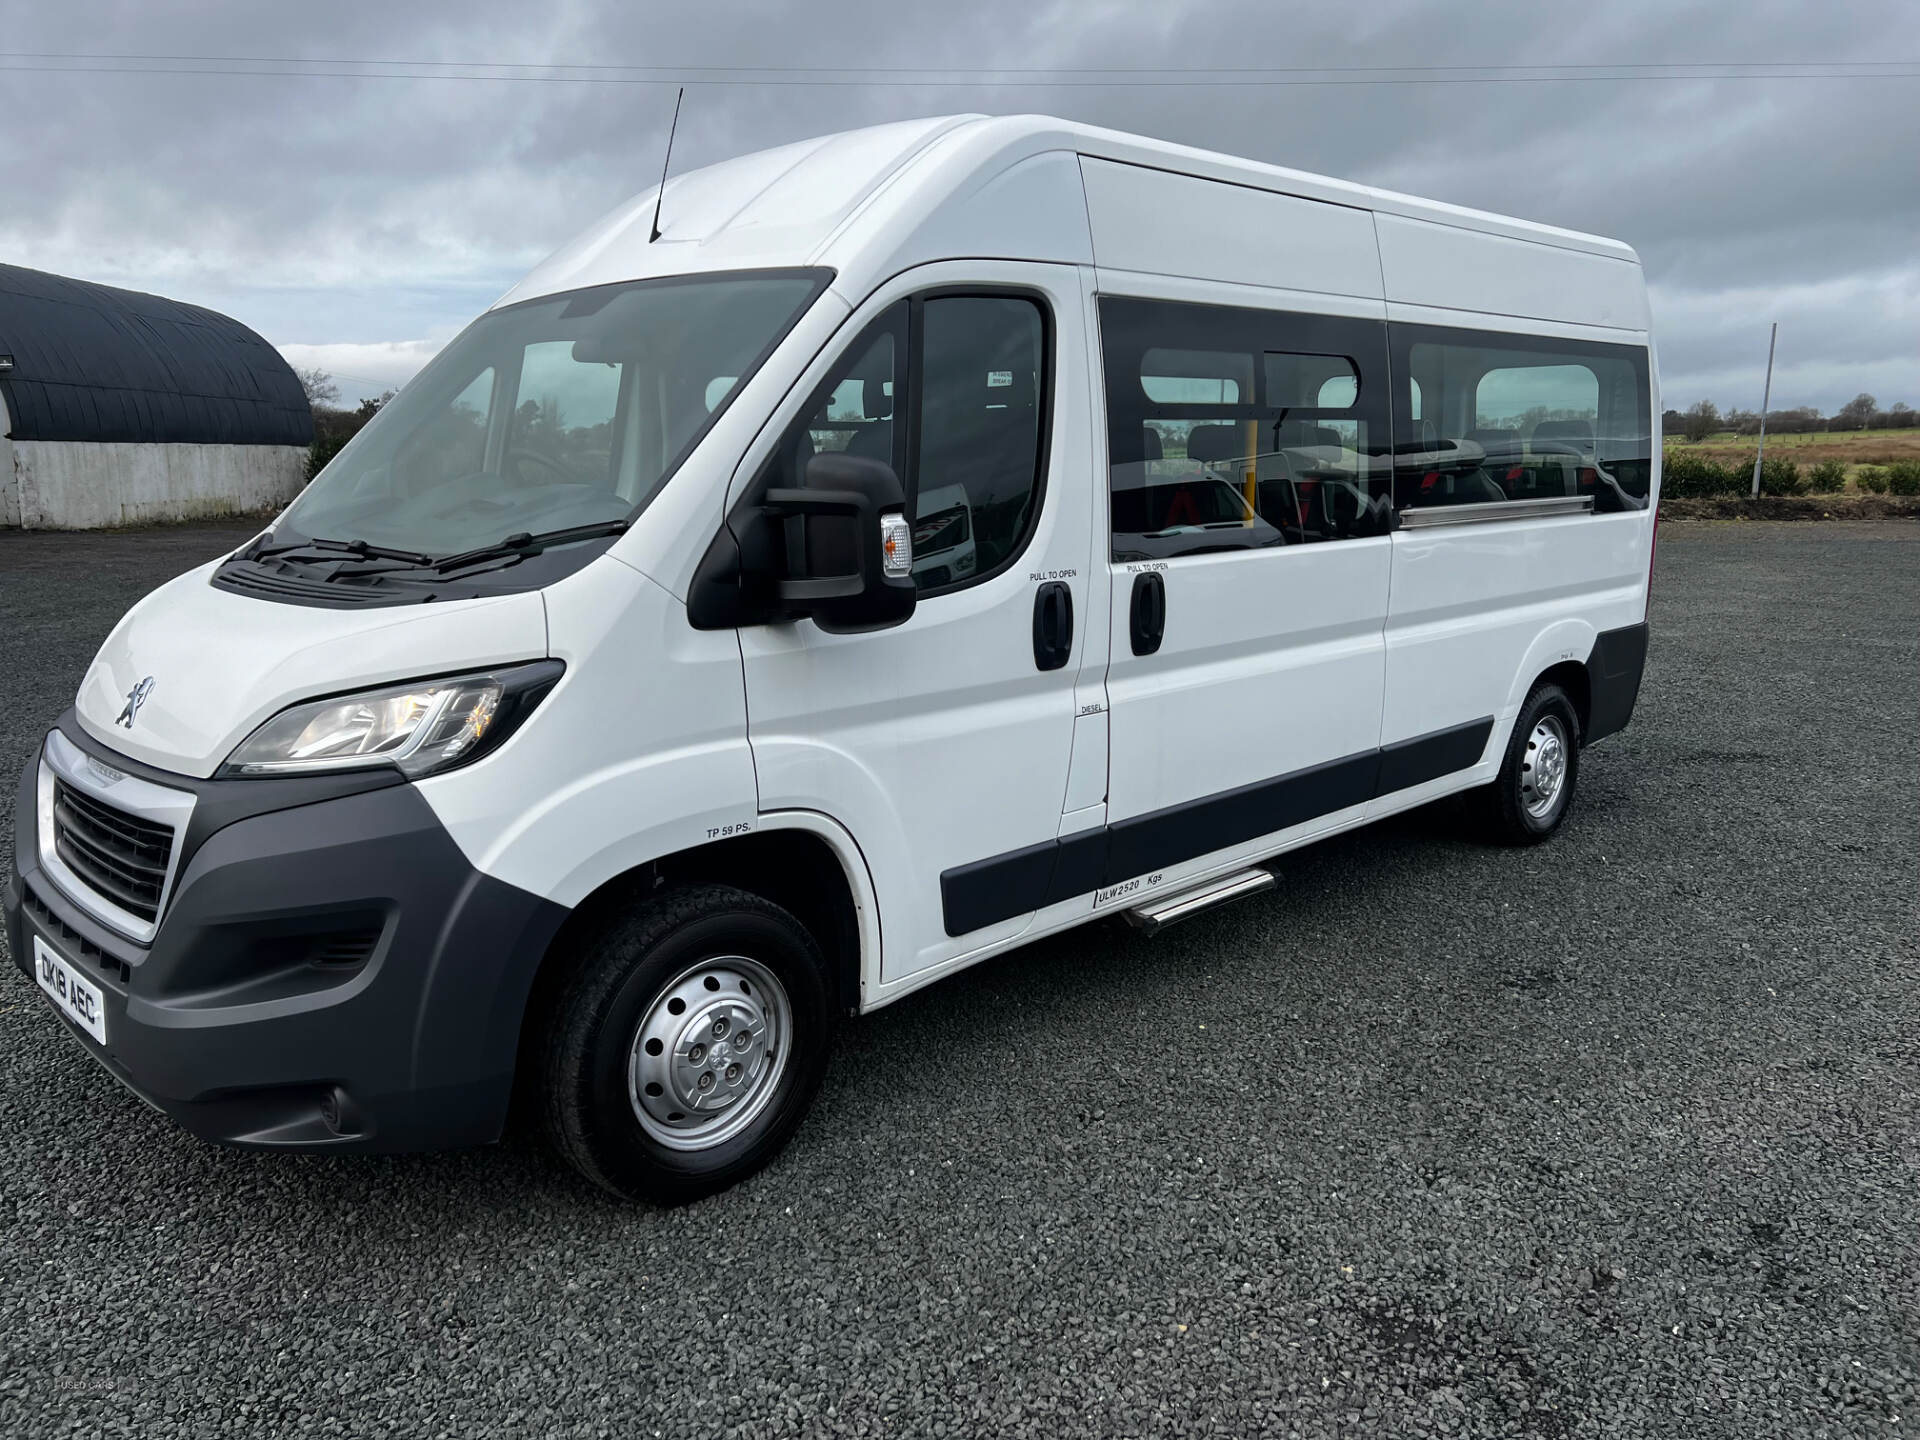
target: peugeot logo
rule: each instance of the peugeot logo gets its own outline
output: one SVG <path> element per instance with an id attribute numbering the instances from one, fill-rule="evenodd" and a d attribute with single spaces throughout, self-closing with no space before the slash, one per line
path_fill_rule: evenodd
<path id="1" fill-rule="evenodd" d="M 138 712 L 154 687 L 154 677 L 150 675 L 143 678 L 128 692 L 125 705 L 116 722 L 131 730 Z"/>

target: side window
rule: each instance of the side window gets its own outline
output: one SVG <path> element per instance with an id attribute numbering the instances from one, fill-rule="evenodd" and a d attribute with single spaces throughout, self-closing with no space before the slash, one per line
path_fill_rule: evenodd
<path id="1" fill-rule="evenodd" d="M 1408 387 L 1396 400 L 1395 501 L 1403 509 L 1537 499 L 1590 498 L 1599 513 L 1645 508 L 1651 477 L 1651 438 L 1647 360 L 1644 349 L 1537 337 L 1397 325 L 1392 327 L 1396 373 L 1408 376 Z"/>
<path id="2" fill-rule="evenodd" d="M 875 336 L 814 415 L 808 427 L 814 453 L 851 453 L 895 464 L 894 417 L 897 358 L 894 336 L 885 333 Z"/>
<path id="3" fill-rule="evenodd" d="M 576 359 L 574 341 L 541 341 L 525 347 L 504 462 L 528 482 L 585 484 L 603 490 L 612 488 L 613 419 L 619 399 L 621 368 L 617 363 Z"/>
<path id="4" fill-rule="evenodd" d="M 906 348 L 907 306 L 903 303 L 890 309 L 864 331 L 823 385 L 812 395 L 799 423 L 791 427 L 776 456 L 773 484 L 797 487 L 803 481 L 806 464 L 815 454 L 845 452 L 883 461 L 902 474 L 904 425 L 896 425 L 895 398 L 902 390 L 899 361 Z"/>
<path id="5" fill-rule="evenodd" d="M 1043 476 L 1047 330 L 1040 305 L 1029 298 L 996 295 L 940 295 L 897 305 L 867 327 L 816 391 L 770 461 L 764 485 L 798 485 L 813 455 L 839 451 L 885 461 L 901 476 L 913 518 L 914 576 L 923 592 L 961 585 L 998 569 L 1021 548 L 1037 514 Z"/>
<path id="6" fill-rule="evenodd" d="M 406 438 L 396 450 L 393 465 L 396 493 L 416 496 L 441 484 L 480 474 L 486 470 L 486 448 L 496 374 L 490 365 Z"/>
<path id="7" fill-rule="evenodd" d="M 1030 299 L 999 296 L 937 296 L 920 306 L 917 450 L 914 469 L 914 573 L 921 589 L 932 590 L 995 571 L 1021 547 L 1036 508 L 1041 470 L 1044 327 L 1039 306 Z"/>
<path id="8" fill-rule="evenodd" d="M 1385 331 L 1378 321 L 1112 297 L 1102 300 L 1100 311 L 1107 394 L 1113 559 L 1140 560 L 1384 535 L 1389 521 Z"/>

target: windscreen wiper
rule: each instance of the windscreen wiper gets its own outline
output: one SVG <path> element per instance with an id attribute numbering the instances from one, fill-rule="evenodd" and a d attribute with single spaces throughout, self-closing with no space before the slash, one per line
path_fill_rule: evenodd
<path id="1" fill-rule="evenodd" d="M 236 560 L 257 561 L 284 556 L 295 556 L 296 552 L 314 549 L 345 552 L 361 559 L 389 559 L 416 566 L 432 563 L 433 557 L 424 554 L 376 546 L 364 540 L 343 541 L 327 538 L 304 539 L 276 544 L 271 531 L 264 533 L 230 558 Z"/>
<path id="2" fill-rule="evenodd" d="M 352 554 L 361 559 L 390 559 L 423 566 L 435 563 L 435 557 L 417 552 L 407 551 L 371 544 L 362 538 L 344 541 L 330 538 L 315 538 L 306 543 L 313 548 L 342 551 Z"/>
<path id="3" fill-rule="evenodd" d="M 526 558 L 553 546 L 624 533 L 630 526 L 630 520 L 619 519 L 541 532 L 517 532 L 492 543 L 429 561 L 434 570 L 443 574 L 468 565 L 498 558 Z"/>

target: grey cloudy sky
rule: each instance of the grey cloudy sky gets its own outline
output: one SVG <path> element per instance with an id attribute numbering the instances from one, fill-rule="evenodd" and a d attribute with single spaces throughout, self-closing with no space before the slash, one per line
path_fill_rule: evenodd
<path id="1" fill-rule="evenodd" d="M 690 82 L 674 169 L 858 124 L 957 111 L 1048 112 L 1617 237 L 1637 247 L 1651 277 L 1667 402 L 1758 406 L 1768 320 L 1782 323 L 1773 403 L 1834 409 L 1860 390 L 1920 405 L 1920 55 L 1910 0 L 1845 3 L 1416 3 L 1304 5 L 1249 0 L 973 0 L 965 6 L 850 0 L 667 3 L 332 3 L 325 5 L 0 3 L 0 78 L 9 142 L 0 148 L 0 259 L 206 303 L 246 321 L 297 361 L 334 370 L 349 399 L 403 378 L 544 254 L 657 176 L 673 85 L 126 72 L 129 61 L 45 55 L 300 58 L 337 73 L 371 60 L 408 62 L 388 73 L 434 74 L 433 62 L 659 66 Z M 1347 81 L 1357 66 L 1589 66 L 1718 63 L 1898 62 L 1911 78 L 1521 80 L 1509 72 L 1424 71 L 1445 84 L 1183 85 L 1177 79 L 1246 80 L 1228 67 L 1284 66 Z M 945 83 L 921 69 L 908 84 L 776 84 L 799 66 L 1072 69 L 1044 84 Z M 284 66 L 184 58 L 153 62 L 186 71 Z"/>

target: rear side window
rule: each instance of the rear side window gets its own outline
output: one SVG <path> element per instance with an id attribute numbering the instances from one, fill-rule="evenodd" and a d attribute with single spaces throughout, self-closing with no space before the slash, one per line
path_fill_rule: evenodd
<path id="1" fill-rule="evenodd" d="M 1127 561 L 1358 538 L 1386 533 L 1390 513 L 1385 332 L 1381 322 L 1298 313 L 1108 297 L 1099 306 L 1108 416 L 1113 559 Z"/>
<path id="2" fill-rule="evenodd" d="M 1652 481 L 1649 376 L 1644 348 L 1430 327 L 1393 325 L 1394 373 L 1407 379 L 1396 400 L 1395 501 L 1402 509 L 1540 499 L 1588 498 L 1598 513 L 1644 509 Z"/>

